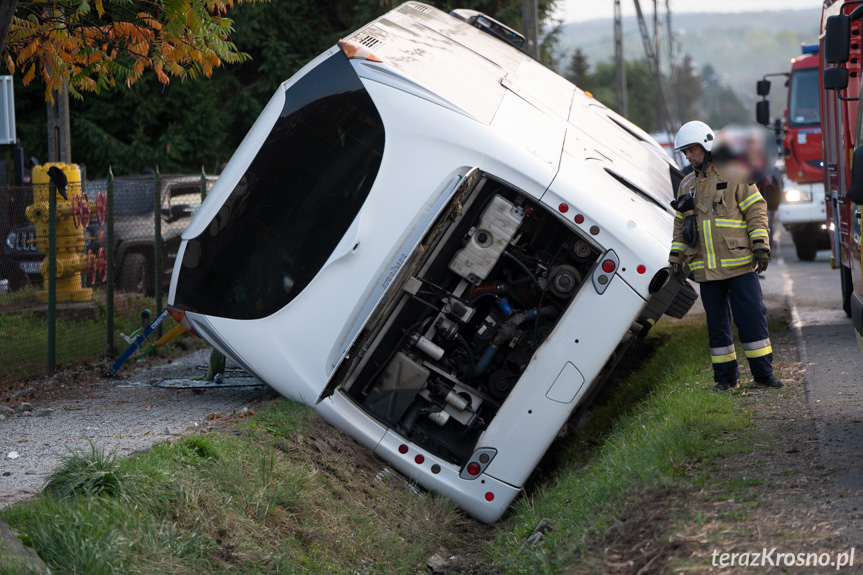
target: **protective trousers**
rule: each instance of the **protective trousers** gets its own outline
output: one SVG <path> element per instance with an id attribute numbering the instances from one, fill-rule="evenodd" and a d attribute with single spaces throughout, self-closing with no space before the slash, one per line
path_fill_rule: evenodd
<path id="1" fill-rule="evenodd" d="M 710 350 L 714 372 L 714 382 L 735 382 L 738 378 L 738 364 L 733 340 L 731 320 L 733 315 L 734 322 L 738 329 L 738 334 L 752 373 L 754 378 L 765 378 L 772 375 L 772 349 L 767 328 L 766 311 L 758 276 L 753 272 L 727 279 L 700 283 L 700 293 L 706 313 Z"/>

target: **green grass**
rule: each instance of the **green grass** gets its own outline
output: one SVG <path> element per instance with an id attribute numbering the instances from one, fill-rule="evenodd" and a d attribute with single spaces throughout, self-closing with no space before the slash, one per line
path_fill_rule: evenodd
<path id="1" fill-rule="evenodd" d="M 642 367 L 618 381 L 604 402 L 592 408 L 593 417 L 583 433 L 557 442 L 540 480 L 497 526 L 485 527 L 464 516 L 449 500 L 420 491 L 396 474 L 384 479 L 374 477 L 385 466 L 367 451 L 322 422 L 310 408 L 282 399 L 266 403 L 252 417 L 218 420 L 220 429 L 241 431 L 240 436 L 219 431 L 191 435 L 173 443 L 160 443 L 130 460 L 92 450 L 70 455 L 49 480 L 44 492 L 30 502 L 1 510 L 0 515 L 58 574 L 119 573 L 135 575 L 218 573 L 402 574 L 426 572 L 425 563 L 434 554 L 461 556 L 468 573 L 494 568 L 501 573 L 557 573 L 572 563 L 590 539 L 603 535 L 644 492 L 657 492 L 678 486 L 700 489 L 706 484 L 715 458 L 750 448 L 747 433 L 748 419 L 731 394 L 714 394 L 704 325 L 679 322 L 657 327 L 652 335 L 665 342 Z M 742 498 L 761 485 L 756 479 L 705 491 L 704 498 Z M 524 542 L 542 518 L 554 528 L 537 545 Z"/>
<path id="2" fill-rule="evenodd" d="M 30 503 L 6 508 L 0 514 L 29 546 L 33 546 L 55 574 L 100 574 L 211 573 L 230 571 L 246 573 L 369 573 L 398 574 L 415 572 L 441 545 L 456 549 L 458 533 L 473 524 L 445 500 L 432 495 L 418 496 L 407 482 L 399 479 L 377 485 L 367 472 L 359 477 L 350 458 L 334 450 L 325 456 L 305 448 L 305 433 L 335 433 L 315 419 L 310 409 L 281 399 L 262 409 L 259 420 L 236 422 L 243 432 L 240 436 L 215 433 L 189 436 L 174 443 L 161 443 L 132 459 L 121 459 L 94 450 L 72 454 L 49 479 L 45 491 Z M 287 422 L 288 413 L 293 413 L 299 422 Z"/>

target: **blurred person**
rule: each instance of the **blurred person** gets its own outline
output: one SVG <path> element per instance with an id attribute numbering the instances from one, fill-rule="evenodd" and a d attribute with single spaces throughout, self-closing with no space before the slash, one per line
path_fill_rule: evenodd
<path id="1" fill-rule="evenodd" d="M 782 177 L 782 173 L 778 166 L 774 165 L 770 174 L 762 180 L 756 184 L 767 204 L 769 240 L 773 242 L 774 225 L 773 224 L 776 212 L 781 201 L 784 189 L 784 185 Z"/>
<path id="2" fill-rule="evenodd" d="M 725 177 L 751 183 L 763 182 L 771 175 L 775 167 L 778 155 L 774 135 L 766 128 L 760 124 L 744 125 L 732 124 L 723 128 L 716 133 L 712 153 L 713 161 L 718 169 Z"/>
<path id="3" fill-rule="evenodd" d="M 675 150 L 681 150 L 694 170 L 681 181 L 673 206 L 676 210 L 672 244 L 669 259 L 672 276 L 682 282 L 691 274 L 700 285 L 701 297 L 705 309 L 716 392 L 739 387 L 739 371 L 731 324 L 733 318 L 756 385 L 778 388 L 784 385 L 773 373 L 771 344 L 768 331 L 765 307 L 758 274 L 767 269 L 770 252 L 766 202 L 755 186 L 746 180 L 755 172 L 742 169 L 740 163 L 729 170 L 733 177 L 729 178 L 715 167 L 711 153 L 716 135 L 706 123 L 692 120 L 681 127 L 675 138 Z"/>
<path id="4" fill-rule="evenodd" d="M 718 171 L 727 178 L 738 179 L 754 184 L 767 202 L 768 230 L 771 242 L 773 239 L 773 220 L 782 196 L 783 186 L 781 170 L 776 165 L 778 153 L 774 134 L 758 123 L 746 126 L 732 124 L 718 131 L 713 146 L 712 156 Z"/>

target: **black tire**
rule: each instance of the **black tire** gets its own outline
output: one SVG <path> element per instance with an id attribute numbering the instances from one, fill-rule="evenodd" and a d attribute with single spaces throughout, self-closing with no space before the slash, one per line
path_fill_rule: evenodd
<path id="1" fill-rule="evenodd" d="M 853 292 L 853 282 L 850 268 L 842 265 L 840 267 L 840 274 L 842 298 L 842 306 L 848 318 L 852 317 L 851 308 L 851 299 Z"/>
<path id="2" fill-rule="evenodd" d="M 138 294 L 142 296 L 147 295 L 152 295 L 154 289 L 152 267 L 147 257 L 141 253 L 130 253 L 124 258 L 119 277 L 119 286 L 121 290 Z"/>
<path id="3" fill-rule="evenodd" d="M 817 253 L 815 242 L 809 234 L 793 234 L 793 239 L 795 246 L 798 259 L 802 261 L 814 261 Z"/>

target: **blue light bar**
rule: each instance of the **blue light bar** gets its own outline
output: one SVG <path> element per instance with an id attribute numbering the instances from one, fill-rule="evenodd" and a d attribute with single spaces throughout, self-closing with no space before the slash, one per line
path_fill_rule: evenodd
<path id="1" fill-rule="evenodd" d="M 819 44 L 801 44 L 801 51 L 803 55 L 814 54 L 819 54 Z"/>

